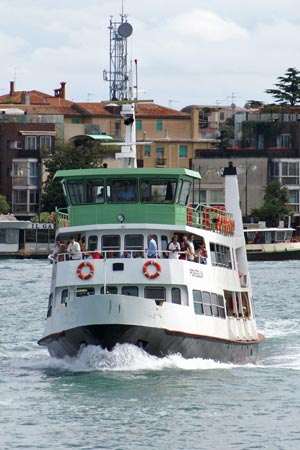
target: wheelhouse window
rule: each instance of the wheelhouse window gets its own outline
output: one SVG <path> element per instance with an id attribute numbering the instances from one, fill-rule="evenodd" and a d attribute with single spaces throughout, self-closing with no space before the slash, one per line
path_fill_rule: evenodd
<path id="1" fill-rule="evenodd" d="M 140 185 L 141 201 L 148 203 L 148 202 L 153 203 L 173 203 L 175 195 L 176 189 L 176 179 L 140 179 Z"/>
<path id="2" fill-rule="evenodd" d="M 103 179 L 90 179 L 92 180 L 69 181 L 67 183 L 67 189 L 69 196 L 71 204 L 75 205 L 82 204 L 87 204 L 104 203 L 104 186 Z"/>
<path id="3" fill-rule="evenodd" d="M 107 179 L 107 194 L 108 202 L 112 203 L 137 202 L 137 179 L 121 179 L 117 180 Z"/>
<path id="4" fill-rule="evenodd" d="M 181 182 L 178 199 L 178 203 L 182 205 L 187 205 L 189 202 L 189 198 L 191 187 L 191 182 L 187 181 L 181 180 Z"/>

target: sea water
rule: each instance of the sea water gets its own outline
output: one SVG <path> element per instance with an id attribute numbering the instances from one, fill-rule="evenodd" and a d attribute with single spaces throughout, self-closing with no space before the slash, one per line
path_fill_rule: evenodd
<path id="1" fill-rule="evenodd" d="M 142 350 L 129 345 L 119 345 L 111 352 L 92 346 L 86 348 L 75 358 L 56 359 L 49 356 L 46 349 L 38 346 L 36 342 L 43 335 L 52 266 L 46 260 L 15 260 L 0 260 L 0 450 L 29 449 L 100 449 L 127 450 L 131 449 L 180 450 L 275 449 L 300 450 L 300 306 L 299 284 L 300 262 L 296 261 L 250 263 L 258 328 L 267 337 L 260 347 L 259 357 L 256 365 L 233 365 L 198 359 L 185 360 L 179 354 L 161 359 L 148 355 Z"/>

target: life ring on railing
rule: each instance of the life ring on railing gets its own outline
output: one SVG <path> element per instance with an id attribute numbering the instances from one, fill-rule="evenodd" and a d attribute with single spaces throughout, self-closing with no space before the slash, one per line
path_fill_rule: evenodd
<path id="1" fill-rule="evenodd" d="M 94 274 L 94 267 L 92 263 L 88 261 L 86 261 L 81 263 L 80 263 L 78 267 L 77 268 L 77 275 L 80 279 L 85 280 L 87 280 L 91 278 Z M 89 274 L 88 272 L 85 276 L 82 271 L 82 270 L 86 265 L 89 269 Z"/>
<path id="2" fill-rule="evenodd" d="M 161 272 L 161 268 L 160 264 L 156 261 L 152 260 L 147 260 L 143 267 L 143 272 L 146 277 L 150 279 L 154 279 L 158 277 L 159 276 Z M 148 271 L 148 267 L 151 265 L 154 265 L 156 269 L 156 272 L 152 274 L 151 275 Z"/>

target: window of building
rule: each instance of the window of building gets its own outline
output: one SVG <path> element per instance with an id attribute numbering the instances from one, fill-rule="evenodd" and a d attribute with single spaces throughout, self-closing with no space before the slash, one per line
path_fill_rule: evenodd
<path id="1" fill-rule="evenodd" d="M 145 158 L 149 158 L 151 154 L 151 146 L 149 145 L 145 145 L 144 148 L 144 156 Z"/>
<path id="2" fill-rule="evenodd" d="M 156 157 L 159 158 L 163 158 L 164 156 L 164 147 L 157 147 L 156 150 Z"/>
<path id="3" fill-rule="evenodd" d="M 138 295 L 138 287 L 136 286 L 123 286 L 122 289 L 122 294 L 125 295 L 133 296 L 137 297 Z"/>
<path id="4" fill-rule="evenodd" d="M 281 167 L 282 175 L 281 179 L 281 183 L 287 185 L 292 185 L 299 184 L 299 163 L 293 162 L 282 162 Z"/>
<path id="5" fill-rule="evenodd" d="M 224 121 L 225 119 L 225 113 L 224 112 L 220 112 L 220 121 Z"/>
<path id="6" fill-rule="evenodd" d="M 163 131 L 163 124 L 162 120 L 158 120 L 156 123 L 156 131 L 160 131 L 159 132 Z"/>
<path id="7" fill-rule="evenodd" d="M 186 145 L 180 145 L 179 148 L 179 157 L 184 158 L 188 157 L 187 156 L 187 152 L 188 150 Z"/>
<path id="8" fill-rule="evenodd" d="M 291 135 L 289 134 L 282 134 L 277 137 L 277 147 L 291 147 Z"/>
<path id="9" fill-rule="evenodd" d="M 25 136 L 25 149 L 28 150 L 37 150 L 37 140 L 36 136 Z"/>
<path id="10" fill-rule="evenodd" d="M 142 131 L 142 120 L 138 119 L 137 121 L 136 119 L 136 131 Z"/>
<path id="11" fill-rule="evenodd" d="M 13 140 L 9 140 L 8 143 L 8 149 L 22 149 L 22 143 L 21 141 Z"/>
<path id="12" fill-rule="evenodd" d="M 50 150 L 51 148 L 51 136 L 41 136 L 40 139 L 40 148 L 41 150 L 46 149 Z"/>
<path id="13" fill-rule="evenodd" d="M 71 123 L 74 124 L 79 124 L 80 122 L 80 120 L 78 119 L 71 119 Z"/>
<path id="14" fill-rule="evenodd" d="M 223 189 L 210 189 L 209 192 L 210 200 L 210 204 L 217 205 L 221 205 L 225 203 L 225 190 Z"/>

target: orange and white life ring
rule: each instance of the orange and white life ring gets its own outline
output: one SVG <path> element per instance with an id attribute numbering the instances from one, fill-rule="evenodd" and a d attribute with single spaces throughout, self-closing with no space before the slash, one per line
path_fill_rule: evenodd
<path id="1" fill-rule="evenodd" d="M 158 277 L 160 275 L 161 271 L 161 267 L 159 263 L 157 261 L 153 260 L 147 260 L 143 267 L 143 272 L 146 277 L 150 279 L 154 279 Z M 150 265 L 154 265 L 156 269 L 156 272 L 152 273 L 152 274 L 148 272 L 148 268 Z"/>
<path id="2" fill-rule="evenodd" d="M 80 279 L 85 280 L 87 280 L 91 278 L 94 274 L 94 267 L 92 263 L 88 261 L 86 261 L 81 263 L 80 263 L 78 267 L 77 268 L 77 275 Z M 89 272 L 85 274 L 84 274 L 82 270 L 84 267 L 88 267 L 89 268 Z"/>

